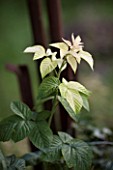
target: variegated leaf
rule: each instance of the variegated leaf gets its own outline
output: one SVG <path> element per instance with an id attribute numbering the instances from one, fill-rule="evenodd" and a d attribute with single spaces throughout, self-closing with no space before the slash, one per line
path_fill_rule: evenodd
<path id="1" fill-rule="evenodd" d="M 68 50 L 68 46 L 63 42 L 57 42 L 59 43 L 54 43 L 50 44 L 50 46 L 58 48 L 62 50 L 68 51 L 66 50 Z"/>
<path id="2" fill-rule="evenodd" d="M 26 53 L 34 53 L 38 51 L 40 50 L 38 49 L 41 49 L 45 51 L 44 47 L 40 45 L 33 45 L 35 46 L 28 47 L 23 51 Z"/>
<path id="3" fill-rule="evenodd" d="M 55 61 L 51 61 L 51 59 L 47 57 L 48 58 L 43 59 L 42 63 L 41 61 L 40 70 L 41 74 L 42 78 L 43 78 L 57 67 L 57 62 Z"/>
<path id="4" fill-rule="evenodd" d="M 87 62 L 90 66 L 93 71 L 93 68 L 94 62 L 91 54 L 85 51 L 80 51 L 78 55 Z"/>
<path id="5" fill-rule="evenodd" d="M 67 57 L 67 61 L 71 67 L 74 72 L 75 74 L 77 69 L 77 64 L 76 60 L 72 55 L 68 55 Z"/>
<path id="6" fill-rule="evenodd" d="M 77 113 L 81 110 L 83 103 L 83 101 L 78 91 L 74 89 L 69 89 L 68 86 L 67 86 L 63 83 L 62 82 L 59 86 L 59 89 L 62 97 L 66 99 L 70 106 L 73 110 L 76 114 Z"/>

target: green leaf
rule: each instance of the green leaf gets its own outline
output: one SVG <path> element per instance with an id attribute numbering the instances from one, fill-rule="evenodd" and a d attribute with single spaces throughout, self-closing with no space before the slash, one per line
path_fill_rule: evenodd
<path id="1" fill-rule="evenodd" d="M 89 170 L 91 166 L 92 158 L 92 153 L 90 147 L 87 145 L 88 144 L 80 140 L 73 139 L 68 143 L 70 144 L 64 144 L 62 148 L 62 152 L 64 159 L 65 160 L 68 167 L 71 168 L 73 167 L 78 170 Z"/>
<path id="2" fill-rule="evenodd" d="M 27 105 L 23 103 L 18 101 L 14 101 L 13 103 L 12 101 L 10 106 L 12 111 L 17 115 L 23 119 L 27 119 L 25 118 L 30 119 L 32 115 L 32 113 L 30 109 Z"/>
<path id="3" fill-rule="evenodd" d="M 60 138 L 56 135 L 54 135 L 53 138 L 53 140 L 49 148 L 42 151 L 44 151 L 42 158 L 42 160 L 48 162 L 52 162 L 50 163 L 56 162 L 60 160 L 62 155 L 61 154 L 62 142 Z"/>
<path id="4" fill-rule="evenodd" d="M 66 100 L 67 99 L 62 98 L 64 97 L 58 96 L 58 99 L 68 113 L 73 120 L 77 121 L 76 112 L 73 111 L 73 110 L 69 104 Z"/>
<path id="5" fill-rule="evenodd" d="M 0 149 L 0 170 L 8 170 L 7 167 L 6 160 L 4 156 L 1 151 Z"/>
<path id="6" fill-rule="evenodd" d="M 49 76 L 51 77 L 48 77 L 44 79 L 43 80 L 39 87 L 38 92 L 38 97 L 37 95 L 38 100 L 43 99 L 46 97 L 50 96 L 51 94 L 55 93 L 60 83 L 59 79 L 53 76 Z"/>
<path id="7" fill-rule="evenodd" d="M 43 59 L 40 66 L 40 70 L 42 78 L 43 78 L 57 67 L 57 62 L 55 61 L 51 61 L 51 59 L 47 57 L 48 58 Z"/>
<path id="8" fill-rule="evenodd" d="M 52 136 L 53 137 L 51 129 L 49 127 L 47 122 L 45 121 L 39 121 L 41 122 L 37 122 L 37 123 L 31 132 L 29 136 L 29 137 L 31 141 L 37 148 L 42 149 L 48 147 L 49 147 L 50 144 L 52 140 Z"/>
<path id="9" fill-rule="evenodd" d="M 88 96 L 92 93 L 88 90 L 81 84 L 79 82 L 71 81 L 68 82 L 63 78 L 62 82 L 70 89 L 76 90 Z"/>
<path id="10" fill-rule="evenodd" d="M 4 141 L 2 142 L 10 140 L 12 136 L 13 130 L 14 132 L 15 122 L 13 121 L 15 117 L 15 120 L 17 116 L 11 116 L 5 119 L 0 122 L 0 141 Z"/>
<path id="11" fill-rule="evenodd" d="M 18 117 L 17 117 L 14 123 L 15 123 L 15 125 L 11 138 L 12 139 L 16 142 L 17 142 L 24 139 L 24 138 L 28 136 L 34 127 L 35 125 L 35 123 L 29 120 L 25 119 L 25 120 Z"/>
<path id="12" fill-rule="evenodd" d="M 77 67 L 77 63 L 75 57 L 71 56 L 73 55 L 68 55 L 67 57 L 67 61 L 71 67 L 74 72 L 75 73 L 76 73 Z"/>
<path id="13" fill-rule="evenodd" d="M 73 138 L 68 134 L 64 132 L 58 132 L 58 134 L 63 143 L 69 143 Z"/>
<path id="14" fill-rule="evenodd" d="M 12 115 L 14 116 L 11 116 L 7 118 L 1 122 L 0 123 L 0 141 L 7 141 L 11 139 L 15 141 L 16 142 L 21 140 L 28 136 L 29 132 L 30 133 L 34 126 L 34 123 L 29 120 L 25 119 L 23 119 L 20 117 L 16 115 Z"/>
<path id="15" fill-rule="evenodd" d="M 50 117 L 51 113 L 51 112 L 47 110 L 44 110 L 38 113 L 34 113 L 36 114 L 36 121 L 40 121 L 45 120 Z"/>
<path id="16" fill-rule="evenodd" d="M 90 111 L 88 99 L 86 95 L 82 94 L 81 95 L 83 102 L 83 107 L 88 111 Z"/>
<path id="17" fill-rule="evenodd" d="M 82 107 L 83 103 L 82 99 L 78 91 L 74 89 L 70 89 L 70 87 L 69 87 L 63 83 L 62 82 L 59 86 L 60 92 L 62 97 L 66 99 L 70 106 L 73 110 L 75 113 L 79 113 Z"/>
<path id="18" fill-rule="evenodd" d="M 8 170 L 17 170 L 15 169 L 21 170 L 25 170 L 26 169 L 25 164 L 25 160 L 24 159 L 20 159 L 16 158 L 16 156 L 15 155 L 11 155 L 11 156 L 6 157 L 6 159 Z"/>

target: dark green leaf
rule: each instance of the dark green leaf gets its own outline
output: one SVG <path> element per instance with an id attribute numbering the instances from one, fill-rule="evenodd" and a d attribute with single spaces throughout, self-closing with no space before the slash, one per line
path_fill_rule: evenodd
<path id="1" fill-rule="evenodd" d="M 67 165 L 68 165 L 69 168 L 72 168 L 73 167 L 78 170 L 89 170 L 91 165 L 92 159 L 92 153 L 90 147 L 84 142 L 80 140 L 73 139 L 69 144 L 64 144 L 62 148 L 62 153 Z"/>
<path id="2" fill-rule="evenodd" d="M 0 122 L 0 141 L 4 141 L 2 142 L 10 140 L 13 132 L 14 130 L 15 125 L 16 125 L 14 120 L 15 118 L 15 121 L 17 116 L 13 115 L 14 116 L 11 116 L 5 119 Z"/>
<path id="3" fill-rule="evenodd" d="M 17 101 L 11 102 L 11 105 L 10 106 L 12 111 L 17 115 L 24 119 L 26 119 L 24 118 L 30 119 L 32 115 L 32 112 L 31 112 L 29 107 L 25 104 L 21 102 Z"/>
<path id="4" fill-rule="evenodd" d="M 37 95 L 38 100 L 43 99 L 46 97 L 50 96 L 51 94 L 55 93 L 60 83 L 59 79 L 53 76 L 52 76 L 45 78 L 40 85 L 39 89 L 38 90 L 38 97 Z"/>
<path id="5" fill-rule="evenodd" d="M 1 151 L 0 149 L 0 170 L 7 170 L 7 166 L 5 157 L 4 156 Z"/>
<path id="6" fill-rule="evenodd" d="M 16 115 L 12 115 L 14 116 L 11 116 L 7 118 L 1 122 L 0 123 L 0 141 L 7 141 L 11 139 L 12 139 L 16 142 L 21 140 L 28 136 L 29 132 L 30 133 L 34 126 L 34 123 L 26 118 L 27 119 L 22 119 L 22 118 Z"/>
<path id="7" fill-rule="evenodd" d="M 24 159 L 20 159 L 16 158 L 16 156 L 15 155 L 11 155 L 11 156 L 6 157 L 6 159 L 8 170 L 25 170 L 26 169 L 25 166 L 25 160 Z"/>
<path id="8" fill-rule="evenodd" d="M 60 138 L 63 142 L 64 143 L 69 143 L 73 138 L 68 134 L 64 132 L 58 132 L 58 134 Z"/>
<path id="9" fill-rule="evenodd" d="M 85 95 L 81 93 L 81 95 L 83 102 L 83 107 L 88 111 L 90 111 L 88 99 L 88 96 Z"/>
<path id="10" fill-rule="evenodd" d="M 45 121 L 39 121 L 41 122 L 37 122 L 37 123 L 31 132 L 29 136 L 29 137 L 31 141 L 37 148 L 42 149 L 48 147 L 49 147 L 50 144 L 52 140 L 52 136 L 53 137 L 51 129 L 49 127 L 47 122 Z"/>
<path id="11" fill-rule="evenodd" d="M 34 116 L 36 121 L 40 121 L 45 120 L 50 117 L 51 112 L 46 110 L 45 110 L 43 111 L 42 111 L 38 113 L 34 112 Z"/>
<path id="12" fill-rule="evenodd" d="M 11 139 L 12 139 L 16 142 L 21 140 L 28 136 L 34 127 L 35 125 L 35 123 L 31 121 L 27 120 L 23 120 L 19 118 L 17 118 L 15 122 L 16 122 L 15 125 L 14 131 L 13 131 Z"/>
<path id="13" fill-rule="evenodd" d="M 62 98 L 64 97 L 58 96 L 58 99 L 68 113 L 73 120 L 77 121 L 77 115 L 76 114 L 70 106 L 69 103 L 65 100 L 67 99 Z"/>
<path id="14" fill-rule="evenodd" d="M 53 138 L 53 140 L 49 148 L 44 150 L 43 154 L 42 155 L 42 160 L 48 162 L 52 162 L 50 163 L 56 162 L 60 160 L 62 155 L 61 154 L 62 142 L 60 138 L 56 135 L 54 135 Z"/>

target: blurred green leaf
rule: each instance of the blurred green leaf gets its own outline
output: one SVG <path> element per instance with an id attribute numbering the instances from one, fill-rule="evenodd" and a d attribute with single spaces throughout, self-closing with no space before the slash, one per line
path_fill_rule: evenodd
<path id="1" fill-rule="evenodd" d="M 86 95 L 82 94 L 81 95 L 83 102 L 83 107 L 88 111 L 90 111 L 89 105 L 88 98 Z"/>

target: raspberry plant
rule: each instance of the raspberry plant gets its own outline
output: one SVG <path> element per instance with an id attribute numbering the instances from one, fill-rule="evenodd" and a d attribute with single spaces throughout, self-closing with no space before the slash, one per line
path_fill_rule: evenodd
<path id="1" fill-rule="evenodd" d="M 37 106 L 51 99 L 52 101 L 52 110 L 50 111 L 47 110 L 33 111 L 25 104 L 21 102 L 15 101 L 11 103 L 11 109 L 14 114 L 5 119 L 0 122 L 0 141 L 4 141 L 13 140 L 15 143 L 27 137 L 39 150 L 37 159 L 43 162 L 55 164 L 59 164 L 60 169 L 88 170 L 91 168 L 92 156 L 91 148 L 89 147 L 87 143 L 79 139 L 74 138 L 65 132 L 59 131 L 57 135 L 53 134 L 51 127 L 52 120 L 53 116 L 56 112 L 57 105 L 60 102 L 68 113 L 71 118 L 75 121 L 77 120 L 77 116 L 83 107 L 87 110 L 89 110 L 88 98 L 90 94 L 90 91 L 86 89 L 83 85 L 76 81 L 67 81 L 64 77 L 60 82 L 61 72 L 66 69 L 68 64 L 70 65 L 74 73 L 76 74 L 77 66 L 81 61 L 82 59 L 86 61 L 93 71 L 93 59 L 90 53 L 83 50 L 84 45 L 81 41 L 80 35 L 74 38 L 73 33 L 71 37 L 72 38 L 71 42 L 62 38 L 63 42 L 59 42 L 51 44 L 50 43 L 50 47 L 54 47 L 60 49 L 60 57 L 56 58 L 57 52 L 53 52 L 48 47 L 47 51 L 43 46 L 39 45 L 34 46 L 26 48 L 24 52 L 29 53 L 34 53 L 33 61 L 34 60 L 42 59 L 40 65 L 40 70 L 42 81 L 39 87 L 38 91 L 37 102 Z M 22 158 L 22 160 L 18 165 L 12 164 L 8 167 L 11 167 L 15 168 L 17 165 L 21 170 L 26 168 Z M 8 169 L 7 159 L 3 158 L 2 153 L 1 156 L 4 161 L 4 166 L 3 165 L 3 160 L 0 165 Z M 16 163 L 18 161 L 15 159 Z"/>

